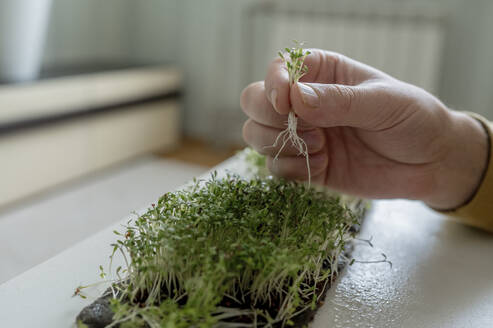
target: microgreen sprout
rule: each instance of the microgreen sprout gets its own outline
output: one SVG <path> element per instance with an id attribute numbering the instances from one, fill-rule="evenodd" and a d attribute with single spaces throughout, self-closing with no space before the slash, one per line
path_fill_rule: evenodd
<path id="1" fill-rule="evenodd" d="M 346 242 L 354 237 L 351 227 L 358 222 L 358 218 L 337 196 L 299 183 L 268 177 L 257 177 L 246 179 L 231 174 L 221 179 L 214 173 L 208 181 L 198 181 L 187 189 L 163 195 L 156 204 L 125 227 L 123 232 L 116 232 L 119 239 L 114 245 L 112 257 L 122 253 L 126 258 L 126 267 L 117 269 L 119 274 L 126 273 L 111 286 L 114 290 L 110 305 L 114 313 L 113 322 L 109 327 L 161 327 L 164 322 L 169 327 L 267 327 L 294 325 L 296 316 L 310 309 L 314 310 L 321 301 L 321 297 L 338 271 L 338 263 L 344 252 Z M 100 269 L 102 277 L 107 275 Z"/>
<path id="2" fill-rule="evenodd" d="M 310 170 L 308 149 L 304 140 L 299 136 L 297 131 L 298 123 L 298 116 L 291 110 L 288 115 L 287 128 L 278 135 L 272 147 L 277 147 L 281 142 L 281 146 L 275 157 L 276 160 L 289 141 L 299 153 L 299 155 L 305 156 L 308 175 L 308 183 L 311 184 L 311 174 Z M 308 72 L 308 67 L 304 63 L 305 58 L 311 53 L 303 49 L 303 43 L 294 40 L 295 47 L 291 48 L 284 48 L 285 53 L 281 52 L 278 52 L 279 57 L 285 62 L 288 73 L 290 86 L 298 82 L 300 78 Z"/>
<path id="3" fill-rule="evenodd" d="M 77 286 L 72 295 L 72 297 L 76 297 L 77 296 L 83 299 L 86 299 L 87 297 L 83 292 L 84 289 L 87 289 L 101 284 L 107 281 L 101 281 L 103 282 L 98 282 L 93 284 L 82 286 L 84 285 L 81 285 Z M 104 279 L 104 275 L 103 277 L 100 273 L 100 278 Z"/>
<path id="4" fill-rule="evenodd" d="M 390 268 L 394 267 L 393 266 L 393 263 L 390 261 L 385 253 L 381 253 L 382 259 L 376 260 L 357 260 L 353 258 L 350 263 L 350 265 L 353 265 L 355 263 L 368 264 L 372 264 L 385 263 L 389 264 Z"/>
<path id="5" fill-rule="evenodd" d="M 74 297 L 78 296 L 84 299 L 87 297 L 83 294 L 81 292 L 84 287 L 82 286 L 78 286 L 75 290 L 73 295 L 71 296 Z"/>
<path id="6" fill-rule="evenodd" d="M 260 154 L 252 148 L 248 147 L 238 153 L 239 158 L 244 161 L 247 165 L 247 172 L 245 173 L 249 173 L 254 176 L 265 177 L 269 175 L 269 172 L 266 166 L 266 157 Z"/>

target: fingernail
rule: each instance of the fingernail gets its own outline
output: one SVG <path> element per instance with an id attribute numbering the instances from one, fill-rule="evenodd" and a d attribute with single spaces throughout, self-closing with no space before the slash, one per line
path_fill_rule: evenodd
<path id="1" fill-rule="evenodd" d="M 277 101 L 277 91 L 278 90 L 274 89 L 270 92 L 270 100 L 275 110 L 277 111 L 276 103 Z"/>
<path id="2" fill-rule="evenodd" d="M 309 86 L 302 83 L 298 83 L 298 87 L 301 95 L 302 101 L 304 104 L 310 107 L 316 108 L 320 106 L 320 99 L 318 95 L 313 88 Z"/>

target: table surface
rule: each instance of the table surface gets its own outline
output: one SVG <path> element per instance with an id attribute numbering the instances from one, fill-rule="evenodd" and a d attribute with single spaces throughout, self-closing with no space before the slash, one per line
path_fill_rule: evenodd
<path id="1" fill-rule="evenodd" d="M 179 187 L 194 177 L 207 172 L 207 168 L 151 155 L 142 156 L 94 173 L 53 189 L 42 195 L 25 200 L 15 206 L 6 209 L 0 207 L 0 285 L 27 270 L 55 256 L 73 245 L 118 222 L 124 217 L 150 200 Z"/>
<path id="2" fill-rule="evenodd" d="M 374 248 L 358 241 L 353 255 L 356 259 L 364 261 L 379 259 L 384 252 L 393 263 L 392 267 L 385 263 L 373 264 L 356 263 L 345 270 L 328 293 L 324 304 L 315 317 L 312 327 L 486 327 L 491 327 L 493 320 L 493 235 L 460 225 L 448 220 L 417 202 L 401 200 L 374 201 L 360 233 L 360 238 L 372 238 Z M 0 286 L 0 322 L 2 327 L 72 327 L 75 317 L 82 308 L 94 300 L 105 287 L 101 285 L 88 291 L 89 296 L 86 300 L 76 297 L 71 297 L 76 286 L 99 281 L 98 268 L 100 264 L 106 265 L 111 251 L 109 244 L 115 240 L 112 230 L 121 228 L 120 223 L 95 235 Z M 218 167 L 218 172 L 223 173 L 227 170 L 243 173 L 244 166 L 236 157 Z"/>

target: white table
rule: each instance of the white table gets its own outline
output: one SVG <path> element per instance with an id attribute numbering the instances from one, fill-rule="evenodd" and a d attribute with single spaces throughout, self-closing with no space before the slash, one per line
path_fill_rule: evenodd
<path id="1" fill-rule="evenodd" d="M 207 168 L 150 155 L 144 155 L 81 178 L 52 190 L 37 198 L 25 200 L 20 204 L 5 211 L 0 210 L 0 285 L 27 270 L 55 256 L 73 245 L 118 222 L 124 217 L 150 200 L 158 197 L 164 193 L 174 190 L 196 176 L 207 172 Z"/>
<path id="2" fill-rule="evenodd" d="M 358 244 L 353 255 L 360 260 L 378 259 L 383 251 L 393 263 L 392 269 L 388 264 L 355 264 L 344 271 L 328 294 L 324 305 L 317 314 L 312 326 L 317 328 L 338 327 L 493 327 L 493 235 L 465 227 L 447 220 L 417 202 L 395 200 L 374 202 L 361 233 L 362 238 L 373 236 L 374 249 L 362 243 Z M 72 326 L 77 313 L 94 298 L 85 300 L 70 297 L 77 285 L 98 281 L 98 265 L 107 263 L 111 243 L 116 238 L 111 231 L 119 225 L 107 229 L 76 245 L 66 251 L 0 286 L 0 327 L 48 327 L 52 328 Z M 234 157 L 219 167 L 221 173 L 226 169 L 242 172 L 243 167 Z M 96 298 L 99 291 L 91 290 L 90 294 Z"/>

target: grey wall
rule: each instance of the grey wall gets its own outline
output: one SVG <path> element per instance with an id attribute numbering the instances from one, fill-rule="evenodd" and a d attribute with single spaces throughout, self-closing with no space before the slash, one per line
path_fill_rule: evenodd
<path id="1" fill-rule="evenodd" d="M 157 0 L 137 1 L 133 0 L 56 0 L 48 36 L 45 64 L 75 63 L 90 60 L 126 60 L 152 62 L 171 62 L 182 67 L 186 75 L 185 131 L 189 134 L 214 140 L 221 136 L 228 138 L 239 137 L 238 122 L 241 118 L 238 102 L 239 93 L 246 82 L 233 77 L 241 74 L 246 57 L 242 52 L 244 39 L 242 27 L 245 12 L 252 3 L 263 2 L 263 0 Z M 448 26 L 439 96 L 453 108 L 475 111 L 493 119 L 493 21 L 493 0 L 432 0 L 449 13 Z M 212 71 L 212 63 L 223 62 L 224 72 Z M 412 0 L 416 2 L 432 2 L 423 0 Z M 232 88 L 235 92 L 223 92 Z M 397 2 L 410 0 L 392 0 Z"/>
<path id="2" fill-rule="evenodd" d="M 242 42 L 242 24 L 244 10 L 248 10 L 249 5 L 260 0 L 209 0 L 205 1 L 195 0 L 152 0 L 140 2 L 136 12 L 135 46 L 133 56 L 139 61 L 164 62 L 170 60 L 183 68 L 185 75 L 185 85 L 186 89 L 184 127 L 187 134 L 220 142 L 225 139 L 241 142 L 240 131 L 243 115 L 239 109 L 239 95 L 244 84 L 236 77 L 241 74 L 243 65 Z M 222 70 L 216 70 L 217 63 L 221 63 Z"/>
<path id="3" fill-rule="evenodd" d="M 454 6 L 448 5 L 451 10 L 448 33 L 444 56 L 444 64 L 440 95 L 447 104 L 456 109 L 474 111 L 493 119 L 493 21 L 491 17 L 493 13 L 493 1 L 487 0 L 470 0 L 468 1 L 458 1 Z M 444 5 L 449 2 L 443 0 Z"/>
<path id="4" fill-rule="evenodd" d="M 71 65 L 96 61 L 127 61 L 131 56 L 129 50 L 133 41 L 132 32 L 134 22 L 132 14 L 132 0 L 53 0 L 53 3 L 45 49 L 44 65 L 49 67 Z"/>

